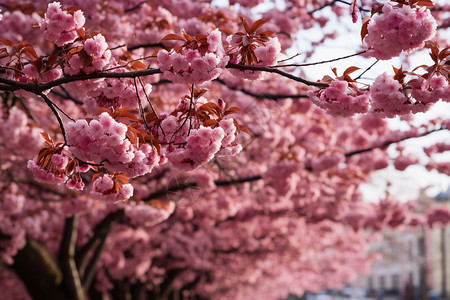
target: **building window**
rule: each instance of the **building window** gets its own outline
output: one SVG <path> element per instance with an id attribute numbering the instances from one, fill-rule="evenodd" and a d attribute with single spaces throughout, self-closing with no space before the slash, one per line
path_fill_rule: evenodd
<path id="1" fill-rule="evenodd" d="M 409 241 L 408 244 L 408 256 L 409 260 L 412 260 L 413 258 L 413 248 L 414 244 L 413 241 Z"/>
<path id="2" fill-rule="evenodd" d="M 393 292 L 397 293 L 398 294 L 400 290 L 400 278 L 398 274 L 394 274 L 393 276 L 392 274 L 392 288 Z"/>
<path id="3" fill-rule="evenodd" d="M 385 288 L 385 278 L 384 276 L 380 276 L 379 279 L 379 289 L 384 290 Z"/>
<path id="4" fill-rule="evenodd" d="M 373 282 L 373 277 L 371 276 L 369 277 L 368 278 L 368 290 L 371 291 L 374 289 Z"/>
<path id="5" fill-rule="evenodd" d="M 425 254 L 425 241 L 424 237 L 420 237 L 418 240 L 418 252 L 419 256 L 423 257 Z"/>

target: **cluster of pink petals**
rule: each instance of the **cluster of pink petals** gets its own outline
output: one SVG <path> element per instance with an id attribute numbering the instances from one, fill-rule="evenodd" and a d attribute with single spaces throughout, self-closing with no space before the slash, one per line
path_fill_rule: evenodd
<path id="1" fill-rule="evenodd" d="M 222 43 L 221 33 L 218 29 L 214 29 L 207 37 L 208 47 L 208 51 L 203 55 L 199 50 L 187 49 L 183 49 L 182 53 L 170 52 L 163 50 L 159 51 L 157 56 L 159 68 L 160 68 L 165 78 L 175 83 L 185 83 L 190 84 L 197 83 L 201 83 L 215 79 L 222 73 L 229 59 L 226 55 Z"/>
<path id="2" fill-rule="evenodd" d="M 110 63 L 111 56 L 111 52 L 108 48 L 105 38 L 102 34 L 98 34 L 91 38 L 86 40 L 84 44 L 84 50 L 89 57 L 91 57 L 92 62 L 86 66 L 83 58 L 78 54 L 73 55 L 70 59 L 68 65 L 65 66 L 64 71 L 67 75 L 88 74 L 102 70 Z"/>
<path id="3" fill-rule="evenodd" d="M 427 213 L 427 222 L 430 227 L 434 227 L 435 225 L 444 226 L 445 226 L 450 223 L 450 211 L 446 208 L 437 208 L 432 210 Z"/>
<path id="4" fill-rule="evenodd" d="M 139 104 L 135 87 L 131 79 L 127 79 L 106 78 L 98 83 L 98 88 L 89 93 L 89 97 L 84 102 L 84 109 L 90 114 L 97 115 L 100 109 L 100 108 L 115 109 L 122 107 L 138 108 Z M 139 96 L 143 99 L 151 92 L 152 88 L 151 84 L 145 84 L 145 92 L 139 84 L 138 87 Z M 115 69 L 114 72 L 125 72 L 125 69 L 119 68 L 121 69 Z"/>
<path id="5" fill-rule="evenodd" d="M 127 129 L 127 125 L 115 121 L 108 113 L 104 112 L 96 119 L 90 121 L 90 123 L 83 119 L 75 122 L 71 122 L 67 124 L 67 142 L 72 153 L 78 158 L 84 161 L 97 163 L 98 164 L 103 163 L 105 168 L 112 172 L 123 172 L 130 178 L 143 175 L 149 173 L 160 161 L 160 157 L 155 149 L 148 144 L 142 144 L 138 146 L 132 144 L 126 136 Z"/>
<path id="6" fill-rule="evenodd" d="M 386 227 L 396 228 L 409 222 L 409 216 L 408 212 L 411 208 L 411 203 L 400 203 L 389 199 L 385 199 L 376 204 L 369 205 L 361 203 L 356 203 L 351 205 L 349 210 L 343 218 L 346 222 L 356 230 L 360 228 L 379 230 Z"/>
<path id="7" fill-rule="evenodd" d="M 394 166 L 397 170 L 402 171 L 409 167 L 410 166 L 418 163 L 419 161 L 418 157 L 417 156 L 412 154 L 407 154 L 409 155 L 401 155 L 395 158 L 394 162 Z"/>
<path id="8" fill-rule="evenodd" d="M 344 161 L 345 157 L 343 152 L 333 151 L 329 151 L 323 153 L 312 159 L 311 166 L 314 172 L 320 172 L 334 167 L 338 165 L 340 162 Z"/>
<path id="9" fill-rule="evenodd" d="M 139 203 L 133 202 L 129 202 L 125 208 L 125 213 L 130 219 L 132 223 L 136 225 L 150 227 L 162 222 L 168 218 L 174 212 L 175 208 L 175 203 L 171 201 L 166 203 L 166 207 L 155 207 L 143 202 Z"/>
<path id="10" fill-rule="evenodd" d="M 57 184 L 63 184 L 65 183 L 68 188 L 72 189 L 83 190 L 84 188 L 84 184 L 79 174 L 81 172 L 85 172 L 89 170 L 89 166 L 80 167 L 78 166 L 72 170 L 70 174 L 66 171 L 66 169 L 70 161 L 74 159 L 71 153 L 67 150 L 67 146 L 60 154 L 54 153 L 50 158 L 49 164 L 45 168 L 37 164 L 37 156 L 33 160 L 29 160 L 27 164 L 28 169 L 32 172 L 34 179 L 40 182 L 46 183 Z"/>
<path id="11" fill-rule="evenodd" d="M 442 76 L 434 76 L 427 80 L 421 77 L 415 80 L 410 80 L 409 84 L 412 88 L 412 97 L 418 101 L 422 103 L 435 103 L 440 100 L 448 102 L 450 101 L 450 86 L 446 78 Z"/>
<path id="12" fill-rule="evenodd" d="M 25 202 L 25 197 L 19 193 L 19 188 L 16 183 L 11 183 L 8 187 L 6 191 L 0 199 L 0 215 L 12 215 L 17 214 L 21 212 L 24 206 Z"/>
<path id="13" fill-rule="evenodd" d="M 62 70 L 59 66 L 50 70 L 46 72 L 40 73 L 37 69 L 33 64 L 28 64 L 22 70 L 27 78 L 28 79 L 32 81 L 34 81 L 38 83 L 44 83 L 52 81 L 58 79 L 62 74 Z"/>
<path id="14" fill-rule="evenodd" d="M 406 96 L 403 92 L 403 87 L 398 81 L 393 79 L 386 72 L 376 78 L 370 89 L 371 105 L 370 113 L 375 116 L 392 118 L 398 115 L 407 114 L 413 110 L 413 104 L 411 104 Z"/>
<path id="15" fill-rule="evenodd" d="M 34 179 L 40 182 L 56 184 L 63 184 L 68 180 L 68 176 L 65 174 L 64 170 L 68 162 L 68 158 L 65 159 L 61 156 L 63 155 L 55 154 L 52 156 L 52 164 L 53 166 L 53 156 L 55 159 L 59 164 L 54 167 L 59 170 L 57 173 L 43 168 L 37 164 L 37 156 L 33 160 L 29 160 L 27 164 L 28 169 L 33 173 Z M 57 167 L 61 166 L 62 168 Z"/>
<path id="16" fill-rule="evenodd" d="M 63 11 L 59 2 L 54 2 L 49 4 L 48 3 L 48 8 L 40 25 L 40 27 L 43 32 L 44 38 L 53 42 L 60 47 L 72 42 L 78 37 L 77 30 L 83 27 L 85 22 L 85 18 L 82 11 L 78 10 L 73 13 L 73 15 Z"/>
<path id="17" fill-rule="evenodd" d="M 130 198 L 133 194 L 133 186 L 130 184 L 123 184 L 118 191 L 115 191 L 114 188 L 115 183 L 112 177 L 107 174 L 103 174 L 103 176 L 100 176 L 95 179 L 92 185 L 92 189 L 90 195 L 98 199 L 110 202 L 114 202 L 126 200 Z"/>
<path id="18" fill-rule="evenodd" d="M 0 143 L 4 145 L 8 148 L 13 149 L 18 154 L 22 154 L 32 156 L 32 153 L 37 153 L 42 146 L 42 139 L 39 128 L 31 125 L 25 112 L 14 106 L 9 111 L 8 117 L 4 116 L 0 117 Z M 5 154 L 6 150 L 0 155 Z"/>
<path id="19" fill-rule="evenodd" d="M 437 143 L 433 145 L 425 148 L 424 149 L 425 154 L 430 157 L 432 154 L 437 153 L 442 153 L 448 151 L 450 151 L 450 143 Z"/>
<path id="20" fill-rule="evenodd" d="M 99 272 L 100 282 L 104 285 L 109 285 L 108 279 L 121 280 L 125 278 L 134 280 L 138 279 L 144 281 L 146 274 L 152 266 L 152 260 L 155 254 L 149 247 L 151 234 L 145 229 L 140 227 L 134 228 L 121 224 L 114 227 L 111 235 L 115 239 L 108 239 L 105 251 L 101 258 L 101 262 L 108 274 L 106 276 L 103 272 Z"/>
<path id="21" fill-rule="evenodd" d="M 222 144 L 222 141 L 225 135 L 223 129 L 219 127 L 213 129 L 211 128 L 200 126 L 200 128 L 191 130 L 189 137 L 186 138 L 186 143 L 185 147 L 169 149 L 167 156 L 168 159 L 174 166 L 183 170 L 192 170 L 208 163 L 220 149 Z"/>
<path id="22" fill-rule="evenodd" d="M 221 144 L 222 148 L 218 151 L 217 156 L 221 157 L 222 156 L 233 156 L 239 153 L 242 149 L 242 145 L 235 142 L 237 129 L 234 123 L 233 119 L 224 119 L 219 122 L 219 127 L 224 130 L 224 137 Z"/>
<path id="23" fill-rule="evenodd" d="M 426 168 L 428 171 L 435 170 L 440 173 L 450 176 L 450 162 L 440 162 L 430 161 L 426 166 Z"/>
<path id="24" fill-rule="evenodd" d="M 299 164 L 292 162 L 281 162 L 269 164 L 269 167 L 264 175 L 264 178 L 267 185 L 271 187 L 276 191 L 277 195 L 282 196 L 290 197 L 297 189 L 297 185 L 301 178 L 298 172 L 299 168 L 300 168 Z"/>
<path id="25" fill-rule="evenodd" d="M 258 61 L 254 66 L 272 66 L 277 64 L 278 58 L 281 51 L 281 47 L 280 43 L 276 37 L 270 37 L 268 41 L 262 46 L 258 45 L 254 52 L 256 56 Z M 230 69 L 230 72 L 234 75 L 244 79 L 254 80 L 263 79 L 264 75 L 263 71 L 244 70 L 234 69 Z M 239 56 L 235 56 L 237 57 L 232 58 L 230 62 L 234 63 L 238 63 L 239 60 Z M 233 42 L 233 36 L 229 36 L 227 39 L 228 42 L 232 44 Z"/>
<path id="26" fill-rule="evenodd" d="M 368 33 L 364 40 L 368 50 L 368 54 L 378 59 L 385 60 L 398 56 L 403 51 L 412 51 L 423 47 L 425 42 L 433 38 L 436 33 L 437 24 L 435 20 L 428 9 L 423 8 L 413 9 L 406 5 L 399 7 L 394 7 L 389 4 L 384 4 L 382 10 L 382 14 L 375 17 L 369 22 L 368 28 Z"/>
<path id="27" fill-rule="evenodd" d="M 341 80 L 335 80 L 330 83 L 329 87 L 322 89 L 310 89 L 307 93 L 313 103 L 323 109 L 332 116 L 348 117 L 358 113 L 366 113 L 369 108 L 369 96 L 367 92 L 359 91 L 354 96 L 348 88 L 348 82 Z"/>

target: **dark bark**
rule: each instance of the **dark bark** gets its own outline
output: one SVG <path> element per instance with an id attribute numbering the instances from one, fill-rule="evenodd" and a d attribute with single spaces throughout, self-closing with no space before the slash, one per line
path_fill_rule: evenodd
<path id="1" fill-rule="evenodd" d="M 61 269 L 63 273 L 63 283 L 66 288 L 71 296 L 71 299 L 78 300 L 83 300 L 85 299 L 80 277 L 75 261 L 75 250 L 77 234 L 78 222 L 78 215 L 74 215 L 69 217 L 65 221 L 65 225 L 58 258 Z"/>
<path id="2" fill-rule="evenodd" d="M 20 250 L 14 258 L 14 263 L 12 267 L 15 272 L 25 285 L 31 297 L 36 300 L 46 300 L 50 299 L 67 300 L 71 300 L 69 295 L 62 285 L 63 275 L 56 261 L 48 251 L 46 247 L 34 240 L 28 239 L 24 248 Z"/>
<path id="3" fill-rule="evenodd" d="M 93 231 L 93 235 L 87 243 L 77 251 L 76 258 L 77 265 L 80 273 L 83 278 L 89 264 L 88 257 L 89 253 L 99 247 L 106 238 L 114 223 L 116 222 L 124 216 L 124 210 L 118 210 L 113 212 L 108 215 L 100 222 L 96 225 Z"/>

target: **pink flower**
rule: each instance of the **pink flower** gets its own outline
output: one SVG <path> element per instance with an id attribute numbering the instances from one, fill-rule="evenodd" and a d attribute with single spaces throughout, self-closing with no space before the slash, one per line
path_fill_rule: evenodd
<path id="1" fill-rule="evenodd" d="M 222 73 L 229 59 L 226 55 L 222 45 L 221 32 L 217 29 L 215 29 L 207 36 L 206 41 L 207 51 L 203 54 L 200 50 L 195 48 L 191 49 L 187 47 L 178 52 L 162 50 L 158 52 L 158 63 L 164 77 L 176 83 L 186 83 L 190 84 L 195 83 L 201 83 L 215 79 Z"/>
<path id="2" fill-rule="evenodd" d="M 398 81 L 391 78 L 386 72 L 376 78 L 370 89 L 370 96 L 372 101 L 370 113 L 375 116 L 392 118 L 397 115 L 406 114 L 411 112 L 412 107 L 406 96 L 402 90 L 402 85 Z"/>
<path id="3" fill-rule="evenodd" d="M 383 5 L 382 15 L 378 15 L 371 20 L 367 28 L 368 33 L 364 39 L 368 50 L 368 54 L 378 59 L 385 60 L 398 56 L 403 51 L 409 52 L 423 47 L 426 41 L 430 40 L 435 36 L 437 25 L 435 20 L 428 9 L 422 8 L 413 9 L 406 5 L 399 7 L 394 7 L 387 3 Z"/>
<path id="4" fill-rule="evenodd" d="M 43 32 L 45 39 L 55 42 L 56 45 L 60 46 L 60 47 L 72 42 L 78 37 L 77 30 L 83 27 L 85 20 L 82 10 L 77 10 L 72 15 L 62 10 L 60 2 L 54 2 L 49 4 L 48 3 L 48 8 L 40 25 L 40 27 Z"/>
<path id="5" fill-rule="evenodd" d="M 106 174 L 102 174 L 104 175 L 98 177 L 94 180 L 92 189 L 90 193 L 93 197 L 110 202 L 114 202 L 126 200 L 130 198 L 133 194 L 133 188 L 131 184 L 120 184 L 115 182 L 113 176 Z"/>
<path id="6" fill-rule="evenodd" d="M 339 80 L 335 80 L 330 83 L 329 87 L 322 89 L 313 89 L 308 91 L 307 94 L 313 103 L 323 109 L 328 113 L 334 116 L 345 117 L 351 116 L 358 113 L 365 113 L 368 111 L 369 103 L 369 97 L 367 92 L 359 91 L 359 90 L 352 94 L 349 88 L 347 81 Z"/>
<path id="7" fill-rule="evenodd" d="M 214 129 L 201 126 L 197 129 L 191 130 L 190 135 L 186 140 L 187 144 L 185 148 L 178 148 L 174 149 L 167 154 L 168 160 L 176 167 L 185 170 L 192 170 L 208 163 L 221 148 L 221 143 L 224 137 L 224 133 L 223 129 L 219 127 Z"/>

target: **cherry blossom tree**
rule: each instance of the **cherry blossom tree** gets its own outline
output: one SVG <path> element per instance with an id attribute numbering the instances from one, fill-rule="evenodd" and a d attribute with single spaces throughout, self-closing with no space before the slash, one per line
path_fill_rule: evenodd
<path id="1" fill-rule="evenodd" d="M 0 291 L 8 299 L 177 299 L 181 296 L 196 299 L 275 299 L 341 285 L 367 270 L 374 258 L 365 251 L 380 229 L 449 223 L 449 212 L 440 208 L 422 215 L 414 214 L 413 204 L 396 202 L 389 193 L 377 203 L 365 203 L 360 188 L 374 172 L 392 166 L 401 171 L 413 164 L 425 164 L 427 169 L 449 175 L 450 164 L 434 158 L 450 149 L 445 140 L 423 149 L 429 160 L 425 163 L 407 151 L 401 142 L 440 132 L 449 132 L 450 120 L 441 118 L 417 125 L 412 122 L 414 114 L 427 112 L 435 103 L 450 101 L 448 30 L 449 5 L 426 0 L 358 1 L 293 0 L 279 1 L 196 1 L 175 0 L 153 1 L 101 1 L 69 0 L 61 2 L 4 0 L 0 5 L 0 93 L 1 97 L 0 136 Z M 347 56 L 310 61 L 315 49 L 339 34 L 324 31 L 303 50 L 297 43 L 299 35 L 351 19 L 361 47 Z M 348 61 L 346 70 L 331 69 L 334 75 L 308 76 L 304 67 Z M 362 77 L 379 61 L 401 56 L 406 59 L 373 78 Z M 391 130 L 386 119 L 401 117 L 405 130 Z M 425 52 L 430 59 L 417 67 L 408 59 Z M 355 67 L 351 62 L 356 57 L 365 57 L 367 63 Z M 388 156 L 387 147 L 397 145 L 397 157 Z"/>

